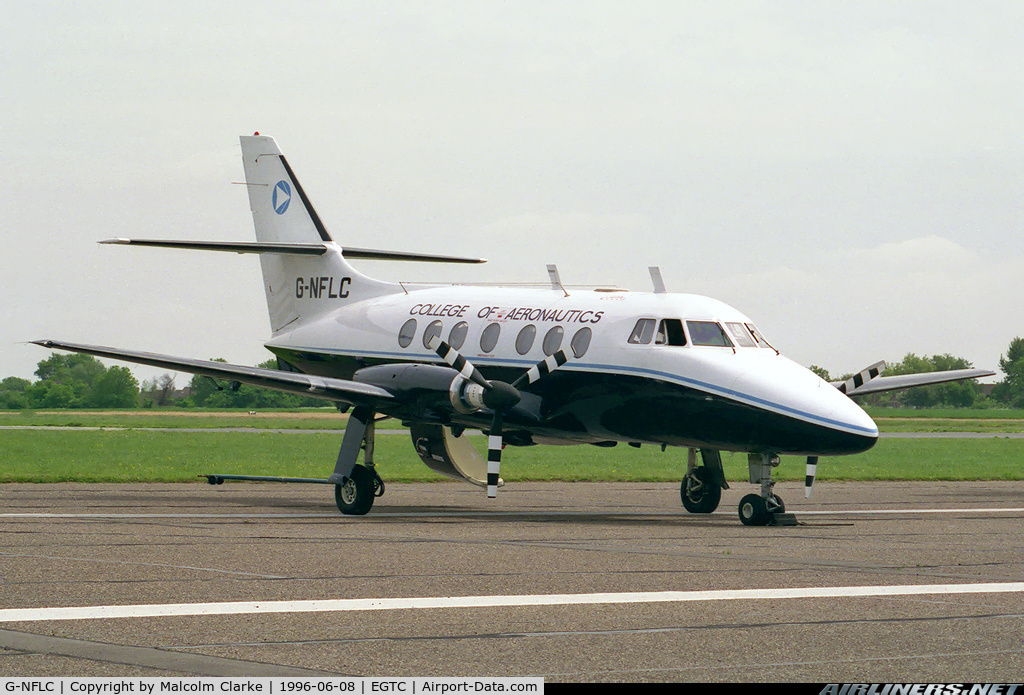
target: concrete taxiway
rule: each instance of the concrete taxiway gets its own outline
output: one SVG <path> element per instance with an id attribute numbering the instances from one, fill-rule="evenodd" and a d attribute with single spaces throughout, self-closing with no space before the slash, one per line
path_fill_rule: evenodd
<path id="1" fill-rule="evenodd" d="M 781 483 L 775 488 L 801 523 L 791 527 L 750 528 L 740 525 L 734 507 L 751 486 L 734 482 L 717 513 L 699 518 L 680 509 L 677 484 L 510 483 L 490 502 L 481 490 L 456 483 L 390 485 L 368 517 L 340 517 L 327 486 L 258 484 L 105 484 L 1 485 L 0 536 L 0 676 L 147 676 L 176 675 L 543 676 L 549 681 L 1013 681 L 1024 671 L 1024 558 L 1020 551 L 1024 498 L 1022 482 L 840 483 L 821 481 L 808 501 L 798 483 Z"/>

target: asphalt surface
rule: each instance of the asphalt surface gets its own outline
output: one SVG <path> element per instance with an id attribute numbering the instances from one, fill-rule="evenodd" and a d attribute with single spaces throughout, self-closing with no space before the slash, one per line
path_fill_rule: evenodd
<path id="1" fill-rule="evenodd" d="M 754 486 L 734 482 L 717 513 L 699 518 L 681 510 L 676 484 L 510 483 L 490 502 L 479 489 L 457 483 L 391 485 L 367 517 L 340 517 L 328 486 L 260 484 L 0 484 L 0 569 L 0 676 L 318 675 L 401 676 L 542 676 L 548 681 L 1013 682 L 1024 672 L 1024 572 L 1020 541 L 1024 517 L 1024 482 L 819 483 L 808 502 L 799 483 L 781 483 L 775 488 L 801 523 L 786 527 L 743 527 L 734 507 Z M 436 597 L 435 607 L 410 607 L 387 599 Z M 155 617 L 136 607 L 170 603 L 172 614 Z M 42 611 L 54 607 L 82 607 L 73 618 Z M 129 613 L 123 617 L 95 617 L 104 605 Z M 761 588 L 760 595 L 703 592 Z M 372 609 L 343 602 L 349 599 L 375 599 Z M 470 606 L 447 597 L 483 597 Z"/>

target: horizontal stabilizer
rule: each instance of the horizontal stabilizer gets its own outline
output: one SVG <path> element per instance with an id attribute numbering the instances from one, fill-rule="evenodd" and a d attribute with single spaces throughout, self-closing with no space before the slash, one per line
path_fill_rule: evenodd
<path id="1" fill-rule="evenodd" d="M 185 372 L 309 396 L 335 402 L 371 405 L 379 401 L 392 399 L 392 394 L 380 387 L 336 378 L 320 377 L 299 373 L 186 358 L 100 346 L 45 340 L 30 341 L 43 347 L 81 353 Z"/>
<path id="2" fill-rule="evenodd" d="M 954 370 L 902 375 L 886 376 L 878 376 L 860 386 L 846 391 L 848 396 L 859 396 L 888 391 L 900 390 L 913 387 L 931 385 L 991 376 L 995 375 L 994 371 L 974 368 L 970 369 Z"/>
<path id="3" fill-rule="evenodd" d="M 100 241 L 101 244 L 133 245 L 138 246 L 245 253 L 289 255 L 323 255 L 329 249 L 324 243 L 254 242 L 233 242 L 143 239 L 112 238 Z M 486 259 L 477 258 L 346 247 L 341 247 L 342 255 L 349 259 L 404 261 L 469 264 L 485 263 Z"/>

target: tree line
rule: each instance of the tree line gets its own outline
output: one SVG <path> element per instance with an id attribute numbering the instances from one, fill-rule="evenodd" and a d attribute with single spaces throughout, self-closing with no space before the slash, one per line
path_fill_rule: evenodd
<path id="1" fill-rule="evenodd" d="M 107 367 L 94 356 L 76 353 L 67 355 L 55 354 L 38 363 L 34 381 L 17 377 L 8 377 L 0 381 L 0 409 L 16 410 L 35 409 L 76 409 L 152 407 L 156 406 L 259 409 L 282 409 L 302 407 L 320 407 L 326 404 L 323 400 L 256 387 L 230 388 L 227 384 L 197 375 L 192 377 L 185 389 L 177 390 L 174 376 L 167 374 L 140 384 L 127 367 L 119 366 Z M 263 368 L 277 369 L 276 361 L 272 359 L 258 365 Z"/>
<path id="2" fill-rule="evenodd" d="M 162 406 L 219 408 L 274 409 L 324 406 L 323 400 L 256 387 L 230 388 L 207 377 L 192 376 L 187 389 L 177 391 L 174 378 L 169 373 L 140 385 L 127 367 L 119 366 L 107 367 L 92 355 L 77 354 L 54 354 L 38 363 L 35 382 L 17 377 L 8 377 L 0 381 L 0 409 L 14 410 L 59 408 L 130 408 Z M 981 386 L 974 380 L 922 387 L 858 398 L 859 402 L 882 406 L 915 408 L 942 407 L 959 408 L 997 406 L 1024 408 L 1024 338 L 1015 337 L 998 363 L 1005 376 L 986 397 Z M 891 365 L 884 374 L 893 375 L 972 368 L 972 364 L 965 359 L 946 354 L 920 357 L 910 352 L 901 362 Z M 812 370 L 827 381 L 845 381 L 852 373 L 834 379 L 824 368 L 812 366 Z M 277 369 L 273 359 L 257 365 L 262 368 Z"/>
<path id="3" fill-rule="evenodd" d="M 1004 379 L 993 386 L 989 394 L 984 393 L 984 387 L 975 380 L 970 380 L 908 389 L 853 398 L 859 403 L 887 407 L 923 408 L 936 407 L 962 408 L 981 407 L 1001 407 L 1024 408 L 1024 338 L 1016 337 L 1011 342 L 1005 355 L 1001 356 L 999 365 L 1004 374 Z M 899 363 L 890 364 L 884 372 L 886 376 L 973 368 L 973 364 L 965 359 L 947 354 L 928 356 L 920 356 L 909 352 Z M 827 381 L 844 381 L 852 377 L 852 373 L 833 378 L 823 368 L 812 366 L 812 370 Z"/>

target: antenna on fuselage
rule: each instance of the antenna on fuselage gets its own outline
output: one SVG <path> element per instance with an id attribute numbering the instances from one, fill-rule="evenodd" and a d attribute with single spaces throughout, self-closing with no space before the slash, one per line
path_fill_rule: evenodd
<path id="1" fill-rule="evenodd" d="M 562 291 L 567 298 L 569 294 L 565 289 L 560 280 L 559 272 L 556 265 L 552 264 L 548 264 L 547 269 L 552 286 L 552 289 L 557 289 Z"/>
<path id="2" fill-rule="evenodd" d="M 654 288 L 654 293 L 666 293 L 667 291 L 661 274 L 660 267 L 656 266 L 650 266 L 649 271 Z"/>

